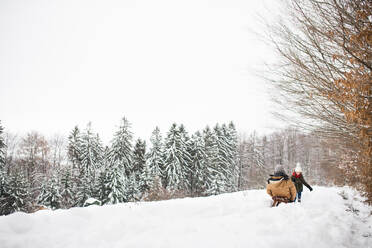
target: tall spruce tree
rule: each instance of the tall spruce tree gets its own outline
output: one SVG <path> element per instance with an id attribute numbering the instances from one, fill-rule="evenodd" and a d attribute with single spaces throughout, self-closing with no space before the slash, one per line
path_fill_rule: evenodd
<path id="1" fill-rule="evenodd" d="M 143 176 L 144 180 L 149 180 L 149 186 L 152 187 L 155 182 L 156 178 L 160 178 L 164 179 L 164 148 L 162 143 L 162 139 L 161 135 L 160 130 L 157 126 L 154 131 L 153 131 L 150 139 L 151 145 L 151 147 L 146 155 L 146 171 L 145 169 L 146 174 Z"/>
<path id="2" fill-rule="evenodd" d="M 228 144 L 227 139 L 223 132 L 223 128 L 221 128 L 217 123 L 213 130 L 214 133 L 216 138 L 217 150 L 217 155 L 215 163 L 217 165 L 216 169 L 219 175 L 214 178 L 214 182 L 219 182 L 219 188 L 220 192 L 228 192 L 230 188 L 229 182 L 229 178 L 233 176 L 230 173 L 230 152 L 231 148 L 229 146 L 229 142 Z"/>
<path id="3" fill-rule="evenodd" d="M 102 143 L 98 135 L 93 132 L 91 128 L 91 123 L 88 123 L 87 128 L 82 136 L 81 157 L 82 174 L 80 174 L 77 188 L 79 192 L 77 194 L 78 198 L 76 203 L 80 206 L 83 206 L 85 201 L 86 200 L 91 197 L 94 197 L 96 192 L 95 186 L 99 171 L 99 170 L 104 164 L 104 151 Z"/>
<path id="4" fill-rule="evenodd" d="M 17 171 L 15 171 L 10 177 L 8 188 L 6 194 L 6 196 L 0 199 L 0 215 L 5 215 L 20 211 L 27 212 L 31 206 L 30 207 L 31 203 L 29 189 L 29 185 L 24 174 Z"/>
<path id="5" fill-rule="evenodd" d="M 9 180 L 7 176 L 4 168 L 2 167 L 0 167 L 0 202 L 1 200 L 1 199 L 6 197 L 8 195 L 7 190 L 8 192 L 8 188 Z"/>
<path id="6" fill-rule="evenodd" d="M 149 189 L 149 185 L 148 184 L 149 182 L 143 180 L 146 180 L 146 177 L 143 177 L 144 170 L 146 165 L 146 160 L 145 156 L 146 152 L 146 143 L 140 139 L 138 139 L 134 147 L 133 158 L 133 167 L 132 172 L 135 176 L 138 183 L 140 193 L 141 192 L 142 193 Z"/>
<path id="7" fill-rule="evenodd" d="M 119 128 L 116 132 L 112 141 L 111 148 L 108 158 L 109 162 L 112 166 L 117 167 L 125 173 L 126 177 L 130 176 L 132 169 L 132 162 L 133 158 L 132 143 L 133 135 L 130 129 L 131 125 L 128 120 L 124 117 Z"/>
<path id="8" fill-rule="evenodd" d="M 61 208 L 67 208 L 67 209 L 73 206 L 74 204 L 74 195 L 75 195 L 73 182 L 71 173 L 69 169 L 70 168 L 66 168 L 62 174 L 60 190 L 61 198 Z"/>
<path id="9" fill-rule="evenodd" d="M 203 131 L 204 150 L 206 155 L 206 167 L 204 172 L 205 180 L 205 186 L 207 191 L 210 188 L 215 188 L 214 184 L 216 183 L 216 178 L 218 178 L 219 173 L 220 173 L 218 169 L 218 155 L 217 138 L 214 132 L 213 133 L 209 126 L 207 126 Z"/>
<path id="10" fill-rule="evenodd" d="M 4 198 L 6 195 L 8 180 L 6 173 L 5 166 L 5 151 L 6 147 L 3 136 L 3 129 L 4 131 L 0 121 L 0 200 L 3 196 Z"/>
<path id="11" fill-rule="evenodd" d="M 146 142 L 140 139 L 137 139 L 137 140 L 134 147 L 133 156 L 133 160 L 132 173 L 135 173 L 137 179 L 139 179 L 139 177 L 145 166 L 146 160 L 145 156 L 146 152 Z"/>
<path id="12" fill-rule="evenodd" d="M 209 186 L 205 193 L 207 195 L 215 195 L 220 194 L 226 192 L 226 180 L 223 175 L 222 173 L 214 173 L 212 176 L 212 181 Z"/>
<path id="13" fill-rule="evenodd" d="M 189 164 L 191 160 L 190 155 L 187 150 L 187 146 L 183 139 L 184 133 L 180 133 L 179 129 L 178 129 L 176 124 L 173 124 L 170 129 L 167 135 L 165 142 L 165 168 L 167 184 L 167 188 L 171 190 L 178 190 L 185 191 L 189 189 L 189 185 L 188 176 L 190 172 Z"/>
<path id="14" fill-rule="evenodd" d="M 62 196 L 60 193 L 60 188 L 59 183 L 57 178 L 54 174 L 51 179 L 47 181 L 46 182 L 42 187 L 43 187 L 42 193 L 39 197 L 38 203 L 44 205 L 53 210 L 61 208 Z"/>
<path id="15" fill-rule="evenodd" d="M 183 166 L 186 174 L 186 178 L 188 187 L 187 189 L 190 193 L 191 189 L 192 177 L 193 172 L 192 169 L 192 159 L 191 155 L 192 149 L 192 141 L 189 136 L 188 132 L 183 124 L 182 123 L 179 127 L 179 131 L 181 139 L 181 148 L 183 155 L 182 155 L 184 159 L 185 162 Z"/>
<path id="16" fill-rule="evenodd" d="M 134 173 L 132 173 L 126 181 L 126 189 L 125 194 L 127 201 L 138 201 L 140 198 L 139 183 L 136 179 L 136 177 Z"/>
<path id="17" fill-rule="evenodd" d="M 190 138 L 186 129 L 184 125 L 182 124 L 180 124 L 179 128 L 178 128 L 181 139 L 183 141 L 184 145 L 187 145 L 190 140 Z"/>
<path id="18" fill-rule="evenodd" d="M 76 125 L 73 130 L 71 132 L 68 138 L 68 157 L 69 159 L 72 163 L 74 169 L 77 168 L 81 173 L 82 171 L 82 160 L 81 162 L 82 156 L 81 157 L 82 149 L 82 139 L 80 129 Z"/>
<path id="19" fill-rule="evenodd" d="M 83 207 L 86 200 L 90 198 L 95 194 L 95 190 L 92 189 L 92 185 L 94 185 L 92 181 L 90 176 L 87 174 L 83 174 L 79 179 L 77 186 L 77 190 L 75 203 L 74 207 L 75 206 Z"/>
<path id="20" fill-rule="evenodd" d="M 100 171 L 99 175 L 96 182 L 96 185 L 95 190 L 96 188 L 95 197 L 103 204 L 105 204 L 107 201 L 108 203 L 108 197 L 109 191 L 106 187 L 107 178 L 107 174 L 109 170 L 109 168 L 105 166 L 105 170 Z"/>
<path id="21" fill-rule="evenodd" d="M 105 191 L 106 199 L 105 198 L 103 202 L 105 204 L 115 204 L 127 201 L 127 195 L 125 191 L 126 187 L 124 179 L 124 177 L 121 172 L 120 173 L 118 166 L 107 171 L 106 174 L 105 187 L 106 193 Z"/>
<path id="22" fill-rule="evenodd" d="M 154 179 L 151 176 L 150 168 L 148 164 L 146 162 L 144 168 L 145 169 L 143 169 L 139 179 L 139 190 L 141 193 L 141 197 L 142 199 L 146 194 L 152 187 L 154 183 Z"/>
<path id="23" fill-rule="evenodd" d="M 91 129 L 91 123 L 89 123 L 85 132 L 82 136 L 81 156 L 81 160 L 82 166 L 84 173 L 94 177 L 94 174 L 96 169 L 101 167 L 103 163 L 103 147 L 98 135 L 99 134 L 94 134 Z"/>
<path id="24" fill-rule="evenodd" d="M 5 165 L 5 152 L 6 146 L 4 140 L 3 133 L 4 129 L 1 124 L 1 120 L 0 123 L 0 169 L 4 167 Z"/>
<path id="25" fill-rule="evenodd" d="M 207 159 L 207 155 L 205 151 L 205 147 L 204 140 L 201 133 L 198 131 L 192 136 L 191 149 L 191 157 L 192 161 L 191 166 L 192 173 L 191 174 L 191 190 L 193 194 L 199 195 L 204 192 L 206 188 L 206 184 L 207 176 L 205 175 L 207 171 L 208 160 Z"/>
<path id="26" fill-rule="evenodd" d="M 229 183 L 230 185 L 231 191 L 236 191 L 238 188 L 239 165 L 238 156 L 238 137 L 237 132 L 235 126 L 233 122 L 230 122 L 228 126 L 223 126 L 223 131 L 225 136 L 228 143 L 229 151 L 229 164 L 230 162 L 229 172 L 231 176 L 229 179 Z"/>

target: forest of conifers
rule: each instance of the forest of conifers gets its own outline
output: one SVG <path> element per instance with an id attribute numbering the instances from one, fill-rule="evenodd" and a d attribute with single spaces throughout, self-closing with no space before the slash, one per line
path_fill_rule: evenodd
<path id="1" fill-rule="evenodd" d="M 155 128 L 147 144 L 145 140 L 140 139 L 134 140 L 130 122 L 124 117 L 109 146 L 103 146 L 98 134 L 94 132 L 90 123 L 83 131 L 76 126 L 67 137 L 56 135 L 48 139 L 38 132 L 31 132 L 22 137 L 7 132 L 1 127 L 0 140 L 1 144 L 0 191 L 1 215 L 19 211 L 31 212 L 42 205 L 51 209 L 68 208 L 78 206 L 85 206 L 88 199 L 102 205 L 133 201 L 146 201 L 186 197 L 206 196 L 251 188 L 261 188 L 265 186 L 266 180 L 276 164 L 283 164 L 289 174 L 297 163 L 301 163 L 308 182 L 320 185 L 336 183 L 341 169 L 335 165 L 341 160 L 342 150 L 335 146 L 328 140 L 318 138 L 311 134 L 306 134 L 294 129 L 286 129 L 263 136 L 259 136 L 255 133 L 238 135 L 233 123 L 219 125 L 189 134 L 184 125 L 173 124 L 163 138 L 159 128 Z"/>

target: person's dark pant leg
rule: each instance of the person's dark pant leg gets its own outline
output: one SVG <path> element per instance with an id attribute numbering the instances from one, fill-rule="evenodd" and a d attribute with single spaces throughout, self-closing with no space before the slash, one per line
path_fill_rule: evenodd
<path id="1" fill-rule="evenodd" d="M 297 191 L 296 196 L 294 200 L 294 203 L 297 199 L 299 203 L 300 201 L 301 203 L 301 196 L 302 192 L 298 192 Z"/>

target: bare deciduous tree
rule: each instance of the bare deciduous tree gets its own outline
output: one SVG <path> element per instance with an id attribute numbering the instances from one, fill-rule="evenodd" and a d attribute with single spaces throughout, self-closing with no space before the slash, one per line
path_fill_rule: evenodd
<path id="1" fill-rule="evenodd" d="M 279 90 L 274 99 L 285 108 L 298 114 L 299 118 L 289 118 L 298 126 L 315 131 L 324 137 L 334 138 L 358 159 L 357 167 L 353 166 L 343 166 L 348 170 L 355 168 L 352 173 L 363 173 L 362 183 L 372 203 L 372 128 L 372 29 L 372 2 L 363 0 L 288 0 L 288 8 L 287 19 L 269 27 L 271 40 L 279 54 L 281 61 L 280 65 L 276 68 L 277 77 L 271 81 Z"/>

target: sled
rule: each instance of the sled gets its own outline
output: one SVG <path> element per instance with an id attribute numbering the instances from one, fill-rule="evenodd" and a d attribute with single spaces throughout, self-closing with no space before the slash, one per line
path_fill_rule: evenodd
<path id="1" fill-rule="evenodd" d="M 272 207 L 276 207 L 281 203 L 286 203 L 290 202 L 288 198 L 280 196 L 274 196 L 272 197 L 273 201 Z"/>
<path id="2" fill-rule="evenodd" d="M 49 208 L 43 205 L 37 205 L 33 206 L 31 211 L 30 212 L 30 213 L 34 213 L 41 210 L 50 210 Z"/>

